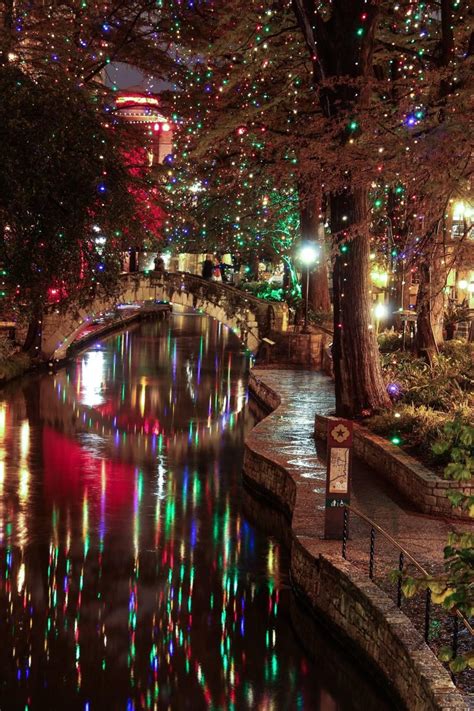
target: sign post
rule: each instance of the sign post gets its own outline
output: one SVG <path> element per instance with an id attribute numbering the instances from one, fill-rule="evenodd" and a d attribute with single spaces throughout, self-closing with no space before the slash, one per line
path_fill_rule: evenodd
<path id="1" fill-rule="evenodd" d="M 341 540 L 343 536 L 344 506 L 350 504 L 350 483 L 351 453 L 353 438 L 353 426 L 351 421 L 339 419 L 332 419 L 328 421 L 327 440 L 327 468 L 326 491 L 325 520 L 325 527 L 324 538 L 329 539 Z"/>

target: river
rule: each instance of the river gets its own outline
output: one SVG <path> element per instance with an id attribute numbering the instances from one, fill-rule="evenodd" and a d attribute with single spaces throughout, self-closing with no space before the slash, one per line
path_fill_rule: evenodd
<path id="1" fill-rule="evenodd" d="M 229 329 L 199 314 L 175 314 L 167 321 L 145 321 L 93 345 L 55 374 L 32 375 L 4 388 L 0 395 L 0 710 L 84 709 L 254 710 L 393 709 L 324 629 L 314 624 L 294 601 L 288 578 L 288 555 L 282 543 L 253 524 L 261 515 L 246 504 L 241 479 L 244 434 L 255 422 L 246 402 L 249 358 Z M 306 653 L 293 626 L 311 631 L 313 654 Z"/>

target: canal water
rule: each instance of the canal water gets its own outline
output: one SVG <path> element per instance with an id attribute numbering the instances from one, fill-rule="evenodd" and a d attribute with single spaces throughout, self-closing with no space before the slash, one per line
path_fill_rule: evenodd
<path id="1" fill-rule="evenodd" d="M 279 541 L 255 526 L 260 514 L 247 512 L 241 481 L 243 437 L 253 423 L 247 404 L 246 379 L 250 360 L 232 333 L 206 316 L 181 314 L 164 321 L 141 322 L 129 330 L 96 343 L 58 373 L 33 376 L 7 386 L 0 395 L 0 711 L 35 709 L 123 709 L 316 710 L 391 708 L 324 631 L 312 626 L 313 655 L 308 655 L 294 632 L 294 625 L 307 631 L 312 623 L 293 599 L 288 578 L 288 556 Z"/>

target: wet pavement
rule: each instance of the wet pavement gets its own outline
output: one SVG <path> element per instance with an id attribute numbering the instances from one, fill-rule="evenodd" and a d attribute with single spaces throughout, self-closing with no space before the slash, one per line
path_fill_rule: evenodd
<path id="1" fill-rule="evenodd" d="M 292 523 L 293 531 L 305 547 L 315 556 L 326 553 L 341 556 L 341 541 L 324 540 L 324 516 L 326 469 L 326 444 L 314 438 L 314 414 L 332 414 L 335 407 L 333 380 L 321 373 L 316 372 L 253 368 L 252 375 L 281 396 L 281 405 L 253 429 L 249 436 L 249 446 L 288 470 L 296 484 L 296 499 Z M 443 551 L 451 531 L 471 530 L 471 524 L 418 513 L 383 477 L 358 459 L 353 459 L 351 487 L 351 505 L 379 525 L 414 557 L 428 572 L 435 573 L 443 570 Z M 375 543 L 374 581 L 395 601 L 398 590 L 393 575 L 399 564 L 399 550 L 377 533 Z M 350 519 L 350 539 L 347 544 L 347 559 L 369 575 L 370 525 L 353 514 Z M 443 645 L 452 643 L 453 618 L 440 606 L 432 605 L 429 642 L 435 652 Z M 425 621 L 425 595 L 421 593 L 410 599 L 403 599 L 402 609 L 423 634 Z M 474 688 L 474 672 L 468 670 L 456 676 L 460 688 L 470 691 Z M 465 651 L 470 645 L 469 633 L 460 625 L 460 649 Z"/>
<path id="2" fill-rule="evenodd" d="M 281 542 L 258 528 L 259 515 L 242 494 L 241 475 L 244 435 L 255 424 L 247 408 L 247 381 L 249 358 L 231 332 L 210 319 L 196 315 L 176 315 L 168 322 L 146 322 L 94 345 L 55 375 L 31 376 L 3 389 L 0 400 L 0 711 L 40 709 L 191 709 L 314 710 L 391 708 L 325 631 L 314 632 L 319 659 L 316 663 L 304 650 L 293 630 L 292 619 L 307 627 L 293 599 L 288 580 L 288 557 Z M 311 467 L 305 484 L 316 487 Z"/>
<path id="3" fill-rule="evenodd" d="M 281 396 L 282 404 L 276 412 L 258 424 L 252 434 L 252 443 L 288 468 L 297 483 L 297 503 L 293 525 L 294 532 L 302 538 L 320 540 L 323 534 L 326 470 L 325 443 L 314 439 L 314 414 L 333 414 L 335 405 L 333 380 L 319 372 L 261 369 L 255 368 L 252 373 Z M 462 529 L 467 526 L 457 522 L 417 513 L 394 489 L 382 476 L 355 458 L 352 470 L 351 504 L 382 527 L 400 543 L 406 547 L 420 563 L 429 565 L 442 562 L 443 550 L 449 532 L 454 527 Z M 350 549 L 356 558 L 359 550 L 361 560 L 365 559 L 367 531 L 365 524 L 354 520 L 351 525 Z M 327 552 L 340 550 L 340 544 L 322 540 L 318 545 L 322 545 Z"/>

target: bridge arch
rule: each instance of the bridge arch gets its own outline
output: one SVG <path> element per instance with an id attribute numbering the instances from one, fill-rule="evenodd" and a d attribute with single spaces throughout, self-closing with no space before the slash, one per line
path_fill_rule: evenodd
<path id="1" fill-rule="evenodd" d="M 161 274 L 151 272 L 126 274 L 122 276 L 116 293 L 113 297 L 98 297 L 87 307 L 64 313 L 53 311 L 45 315 L 43 322 L 41 349 L 43 356 L 49 359 L 59 360 L 64 358 L 83 326 L 105 312 L 115 308 L 119 303 L 145 303 L 153 300 L 170 302 L 199 310 L 223 323 L 232 329 L 250 351 L 256 352 L 263 337 L 271 330 L 286 330 L 287 318 L 287 306 L 283 303 L 269 303 L 249 295 L 230 285 L 205 280 L 195 275 L 181 272 Z"/>

